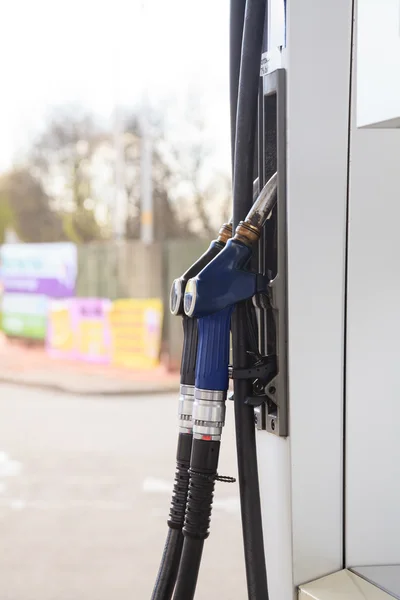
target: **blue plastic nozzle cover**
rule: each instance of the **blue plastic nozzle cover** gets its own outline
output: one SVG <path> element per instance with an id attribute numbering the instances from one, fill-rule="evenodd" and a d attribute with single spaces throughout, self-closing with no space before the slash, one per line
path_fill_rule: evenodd
<path id="1" fill-rule="evenodd" d="M 251 297 L 258 292 L 266 289 L 268 279 L 249 271 L 243 270 L 251 257 L 252 251 L 249 247 L 237 240 L 229 240 L 223 251 L 204 268 L 197 277 L 189 281 L 185 294 L 185 311 L 190 315 L 198 318 L 198 348 L 196 368 L 195 385 L 197 389 L 220 390 L 227 390 L 229 381 L 228 376 L 230 329 L 231 316 L 236 303 Z"/>

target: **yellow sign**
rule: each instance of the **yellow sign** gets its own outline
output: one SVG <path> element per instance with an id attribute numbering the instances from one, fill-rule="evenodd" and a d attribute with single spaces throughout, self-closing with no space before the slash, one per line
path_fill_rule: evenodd
<path id="1" fill-rule="evenodd" d="M 108 356 L 109 350 L 106 344 L 105 328 L 106 324 L 105 320 L 95 319 L 86 319 L 79 322 L 77 330 L 77 343 L 79 355 L 91 357 L 93 355 L 99 360 Z"/>
<path id="2" fill-rule="evenodd" d="M 68 302 L 58 301 L 52 301 L 48 314 L 48 332 L 47 343 L 49 348 L 56 353 L 58 352 L 68 354 L 74 352 L 74 338 L 72 322 L 72 316 Z"/>
<path id="3" fill-rule="evenodd" d="M 110 313 L 112 358 L 112 363 L 116 365 L 139 369 L 153 368 L 158 365 L 161 340 L 163 307 L 160 299 L 127 299 L 114 301 Z"/>

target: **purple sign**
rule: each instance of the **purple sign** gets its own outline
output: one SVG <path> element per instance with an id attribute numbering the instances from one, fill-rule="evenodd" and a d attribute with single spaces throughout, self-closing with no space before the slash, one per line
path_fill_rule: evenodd
<path id="1" fill-rule="evenodd" d="M 65 298 L 73 296 L 75 291 L 75 286 L 74 282 L 66 283 L 56 279 L 23 279 L 11 277 L 5 277 L 3 280 L 3 284 L 6 292 L 10 293 L 29 294 L 38 294 L 53 298 Z"/>
<path id="2" fill-rule="evenodd" d="M 75 296 L 75 291 L 77 268 L 77 250 L 75 245 L 70 243 L 56 243 L 52 244 L 4 244 L 0 251 L 0 276 L 4 293 L 31 294 L 42 295 L 52 298 L 65 298 Z"/>
<path id="3" fill-rule="evenodd" d="M 109 313 L 111 304 L 109 300 L 93 298 L 80 299 L 73 298 L 63 301 L 53 300 L 50 305 L 48 318 L 47 339 L 47 350 L 53 358 L 67 358 L 81 360 L 87 362 L 102 364 L 110 364 L 111 356 L 111 333 L 109 319 Z"/>
<path id="4" fill-rule="evenodd" d="M 111 301 L 104 299 L 92 298 L 76 299 L 70 301 L 73 311 L 73 326 L 76 332 L 77 354 L 78 359 L 88 362 L 101 363 L 106 364 L 110 362 L 111 356 L 111 333 L 109 319 L 109 313 L 111 305 Z"/>

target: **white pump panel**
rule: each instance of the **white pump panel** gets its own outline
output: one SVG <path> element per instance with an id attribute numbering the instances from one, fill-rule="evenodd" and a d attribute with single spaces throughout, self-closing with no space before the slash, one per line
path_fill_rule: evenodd
<path id="1" fill-rule="evenodd" d="M 282 67 L 286 68 L 287 94 L 287 226 L 289 433 L 285 439 L 263 431 L 257 431 L 258 459 L 263 517 L 263 527 L 270 600 L 295 600 L 298 586 L 344 568 L 399 565 L 393 572 L 400 583 L 399 465 L 400 461 L 399 425 L 400 421 L 399 345 L 400 335 L 400 238 L 398 234 L 400 218 L 400 132 L 388 130 L 400 125 L 400 0 L 332 0 L 321 2 L 292 0 L 286 4 L 286 45 L 281 54 Z M 384 590 L 373 573 L 368 579 L 364 571 L 359 575 Z M 301 596 L 325 600 L 334 596 L 308 595 L 306 587 Z"/>
<path id="2" fill-rule="evenodd" d="M 392 128 L 400 128 L 400 0 L 358 0 L 357 27 L 357 36 L 358 40 L 357 51 L 358 56 L 357 75 L 357 127 Z"/>

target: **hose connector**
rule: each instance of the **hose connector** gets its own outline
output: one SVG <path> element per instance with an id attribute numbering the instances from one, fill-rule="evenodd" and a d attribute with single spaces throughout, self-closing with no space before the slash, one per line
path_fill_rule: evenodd
<path id="1" fill-rule="evenodd" d="M 243 243 L 248 246 L 255 244 L 259 240 L 261 233 L 261 229 L 245 221 L 241 221 L 237 227 L 235 233 L 234 239 Z"/>
<path id="2" fill-rule="evenodd" d="M 192 433 L 193 425 L 192 417 L 193 413 L 194 397 L 194 385 L 186 385 L 180 384 L 180 392 L 178 408 L 179 428 L 179 433 Z"/>
<path id="3" fill-rule="evenodd" d="M 200 439 L 206 441 L 220 441 L 223 427 L 225 423 L 225 404 L 227 392 L 218 390 L 205 390 L 196 388 L 195 392 L 193 410 L 193 435 L 195 439 Z"/>
<path id="4" fill-rule="evenodd" d="M 229 239 L 231 239 L 232 235 L 232 222 L 228 222 L 230 223 L 224 223 L 220 228 L 218 236 L 217 241 L 221 243 L 226 244 Z"/>

